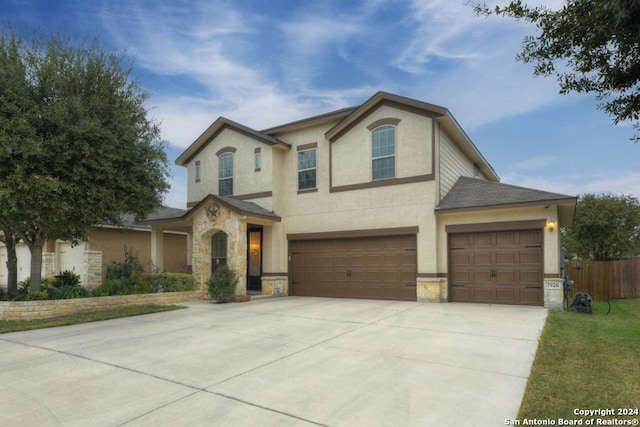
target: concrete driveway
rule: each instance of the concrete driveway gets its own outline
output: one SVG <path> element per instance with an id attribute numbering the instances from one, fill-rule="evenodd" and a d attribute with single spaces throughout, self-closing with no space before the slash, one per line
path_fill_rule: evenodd
<path id="1" fill-rule="evenodd" d="M 196 425 L 249 426 L 499 426 L 517 414 L 547 311 L 543 308 L 450 303 L 444 304 L 362 300 L 291 297 L 253 300 L 247 303 L 217 305 L 204 302 L 187 303 L 189 309 L 80 325 L 0 335 L 0 425 L 23 426 L 63 425 L 68 426 L 192 426 Z"/>

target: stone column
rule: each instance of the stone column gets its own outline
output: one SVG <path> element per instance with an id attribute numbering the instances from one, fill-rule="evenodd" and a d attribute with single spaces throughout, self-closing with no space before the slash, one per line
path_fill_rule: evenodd
<path id="1" fill-rule="evenodd" d="M 563 287 L 563 278 L 544 278 L 544 307 L 550 309 L 559 311 L 563 310 L 563 300 L 564 296 Z"/>

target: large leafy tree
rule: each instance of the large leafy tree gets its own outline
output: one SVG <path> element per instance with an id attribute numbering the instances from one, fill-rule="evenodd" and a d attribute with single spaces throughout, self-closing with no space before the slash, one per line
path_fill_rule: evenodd
<path id="1" fill-rule="evenodd" d="M 159 126 L 149 118 L 146 104 L 149 95 L 132 76 L 133 61 L 100 48 L 96 41 L 75 43 L 68 38 L 57 36 L 36 36 L 27 38 L 5 28 L 0 39 L 0 227 L 3 223 L 12 224 L 11 231 L 27 244 L 31 252 L 30 289 L 40 289 L 43 246 L 46 240 L 59 238 L 73 240 L 85 237 L 91 226 L 105 222 L 118 224 L 122 213 L 132 213 L 139 219 L 160 206 L 168 186 L 168 168 L 164 145 L 159 139 Z"/>
<path id="2" fill-rule="evenodd" d="M 599 106 L 613 118 L 614 123 L 631 122 L 636 129 L 640 128 L 640 0 L 566 0 L 561 9 L 553 10 L 543 6 L 530 8 L 520 0 L 510 1 L 507 6 L 490 8 L 483 4 L 476 4 L 474 8 L 477 14 L 488 16 L 493 14 L 531 22 L 539 28 L 538 35 L 524 37 L 522 50 L 517 57 L 521 61 L 534 64 L 534 74 L 544 76 L 555 75 L 560 85 L 560 92 L 564 94 L 571 92 L 594 93 L 600 102 Z M 633 140 L 638 141 L 640 136 L 636 135 Z"/>
<path id="3" fill-rule="evenodd" d="M 585 259 L 592 259 L 602 261 L 609 261 L 630 258 L 640 253 L 640 204 L 637 198 L 625 195 L 619 196 L 586 194 L 579 197 L 573 226 L 562 230 L 562 244 L 566 248 L 568 256 L 577 255 Z"/>

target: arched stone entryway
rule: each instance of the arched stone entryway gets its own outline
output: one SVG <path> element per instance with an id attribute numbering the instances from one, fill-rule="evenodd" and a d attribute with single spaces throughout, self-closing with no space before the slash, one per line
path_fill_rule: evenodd
<path id="1" fill-rule="evenodd" d="M 223 232 L 227 235 L 226 262 L 227 266 L 238 274 L 239 280 L 236 289 L 236 295 L 246 295 L 246 281 L 247 263 L 246 259 L 247 247 L 247 230 L 246 217 L 216 202 L 212 201 L 201 208 L 193 215 L 193 273 L 196 281 L 205 296 L 207 292 L 207 283 L 212 273 L 212 237 L 219 232 Z"/>
<path id="2" fill-rule="evenodd" d="M 281 249 L 280 242 L 274 241 L 272 227 L 282 219 L 274 213 L 254 203 L 230 196 L 224 197 L 209 195 L 188 210 L 182 210 L 168 208 L 156 217 L 148 220 L 152 225 L 152 260 L 161 272 L 163 267 L 162 251 L 164 244 L 162 231 L 173 230 L 187 233 L 188 257 L 188 270 L 193 273 L 196 286 L 202 293 L 203 299 L 208 296 L 207 284 L 212 272 L 212 236 L 219 232 L 226 233 L 226 263 L 229 268 L 237 272 L 239 280 L 236 290 L 236 295 L 246 295 L 247 289 L 248 257 L 255 255 L 255 246 L 249 254 L 248 241 L 249 232 L 258 230 L 261 234 L 259 253 L 259 271 L 251 269 L 253 275 L 259 278 L 259 283 L 262 295 L 287 295 L 287 273 L 272 273 L 276 271 L 285 271 L 280 267 L 274 270 L 272 251 Z M 268 261 L 267 270 L 263 272 L 262 257 Z"/>

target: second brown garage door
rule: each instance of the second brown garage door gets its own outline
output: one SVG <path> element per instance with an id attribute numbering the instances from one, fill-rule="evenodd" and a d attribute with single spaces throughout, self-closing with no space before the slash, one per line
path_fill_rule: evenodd
<path id="1" fill-rule="evenodd" d="M 527 230 L 523 231 L 511 231 L 449 234 L 450 285 L 449 301 L 534 305 L 543 305 L 543 255 L 541 230 Z"/>
<path id="2" fill-rule="evenodd" d="M 311 296 L 402 300 L 416 301 L 416 274 L 417 270 L 416 249 L 416 235 L 409 236 L 390 236 L 342 239 L 303 240 L 289 242 L 291 284 L 291 294 L 298 296 Z"/>

